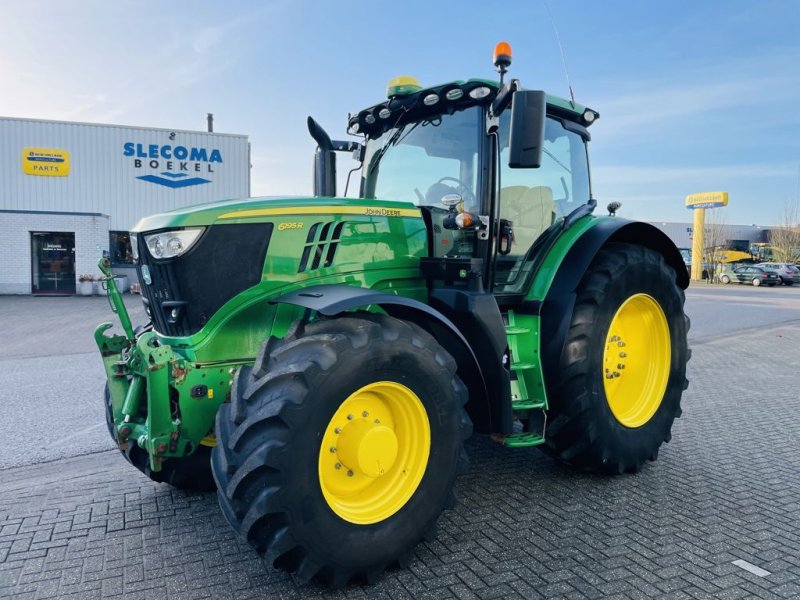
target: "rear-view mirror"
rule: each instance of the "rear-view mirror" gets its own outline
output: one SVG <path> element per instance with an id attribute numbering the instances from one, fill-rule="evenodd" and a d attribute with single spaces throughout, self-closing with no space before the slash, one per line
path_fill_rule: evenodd
<path id="1" fill-rule="evenodd" d="M 525 91 L 519 90 L 513 94 L 509 146 L 509 168 L 538 168 L 541 164 L 544 135 L 546 108 L 546 96 L 544 91 Z"/>

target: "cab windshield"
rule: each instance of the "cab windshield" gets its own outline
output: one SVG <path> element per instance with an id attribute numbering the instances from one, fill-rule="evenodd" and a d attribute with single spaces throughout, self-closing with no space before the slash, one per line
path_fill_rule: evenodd
<path id="1" fill-rule="evenodd" d="M 479 156 L 482 130 L 481 124 L 482 110 L 478 105 L 465 110 L 391 128 L 378 137 L 367 140 L 362 179 L 362 197 L 412 202 L 418 206 L 446 209 L 441 203 L 442 197 L 449 194 L 459 194 L 467 205 L 477 211 Z"/>

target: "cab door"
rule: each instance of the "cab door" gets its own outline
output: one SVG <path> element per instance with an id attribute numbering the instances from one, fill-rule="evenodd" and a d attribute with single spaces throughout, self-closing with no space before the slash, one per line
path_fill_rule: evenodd
<path id="1" fill-rule="evenodd" d="M 588 202 L 590 197 L 590 185 L 586 143 L 579 131 L 583 129 L 573 123 L 569 130 L 561 120 L 550 117 L 546 119 L 542 162 L 540 168 L 513 169 L 508 166 L 509 152 L 510 109 L 501 114 L 499 125 L 499 170 L 500 182 L 499 205 L 500 231 L 494 263 L 494 293 L 499 296 L 523 296 L 530 285 L 537 248 L 536 243 L 544 233 L 577 207 Z"/>

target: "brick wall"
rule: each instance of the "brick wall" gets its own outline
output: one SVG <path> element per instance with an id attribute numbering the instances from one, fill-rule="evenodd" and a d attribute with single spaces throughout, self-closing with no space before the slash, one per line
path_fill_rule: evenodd
<path id="1" fill-rule="evenodd" d="M 30 294 L 32 289 L 31 272 L 32 251 L 31 244 L 31 232 L 75 232 L 75 276 L 85 273 L 101 275 L 96 263 L 103 251 L 109 251 L 109 217 L 104 215 L 94 216 L 89 215 L 0 212 L 0 294 Z"/>

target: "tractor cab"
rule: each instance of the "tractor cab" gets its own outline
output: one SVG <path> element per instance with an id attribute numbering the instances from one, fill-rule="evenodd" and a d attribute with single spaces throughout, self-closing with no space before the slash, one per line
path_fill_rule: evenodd
<path id="1" fill-rule="evenodd" d="M 504 84 L 477 78 L 424 88 L 414 78 L 403 76 L 388 82 L 387 100 L 351 115 L 347 132 L 364 137 L 363 143 L 330 142 L 334 150 L 352 150 L 361 163 L 360 198 L 411 202 L 419 207 L 427 225 L 429 256 L 421 264 L 423 275 L 436 285 L 461 286 L 493 292 L 503 304 L 512 304 L 522 299 L 535 273 L 537 263 L 570 216 L 581 216 L 593 210 L 586 144 L 590 138 L 587 128 L 599 114 L 578 104 L 539 92 L 523 90 L 517 79 Z M 332 158 L 323 161 L 324 151 L 318 153 L 318 181 L 333 181 L 333 177 L 323 171 L 335 164 Z M 507 43 L 499 65 L 497 52 L 494 62 L 503 75 L 511 59 Z M 315 195 L 334 195 L 335 189 L 317 189 Z"/>

